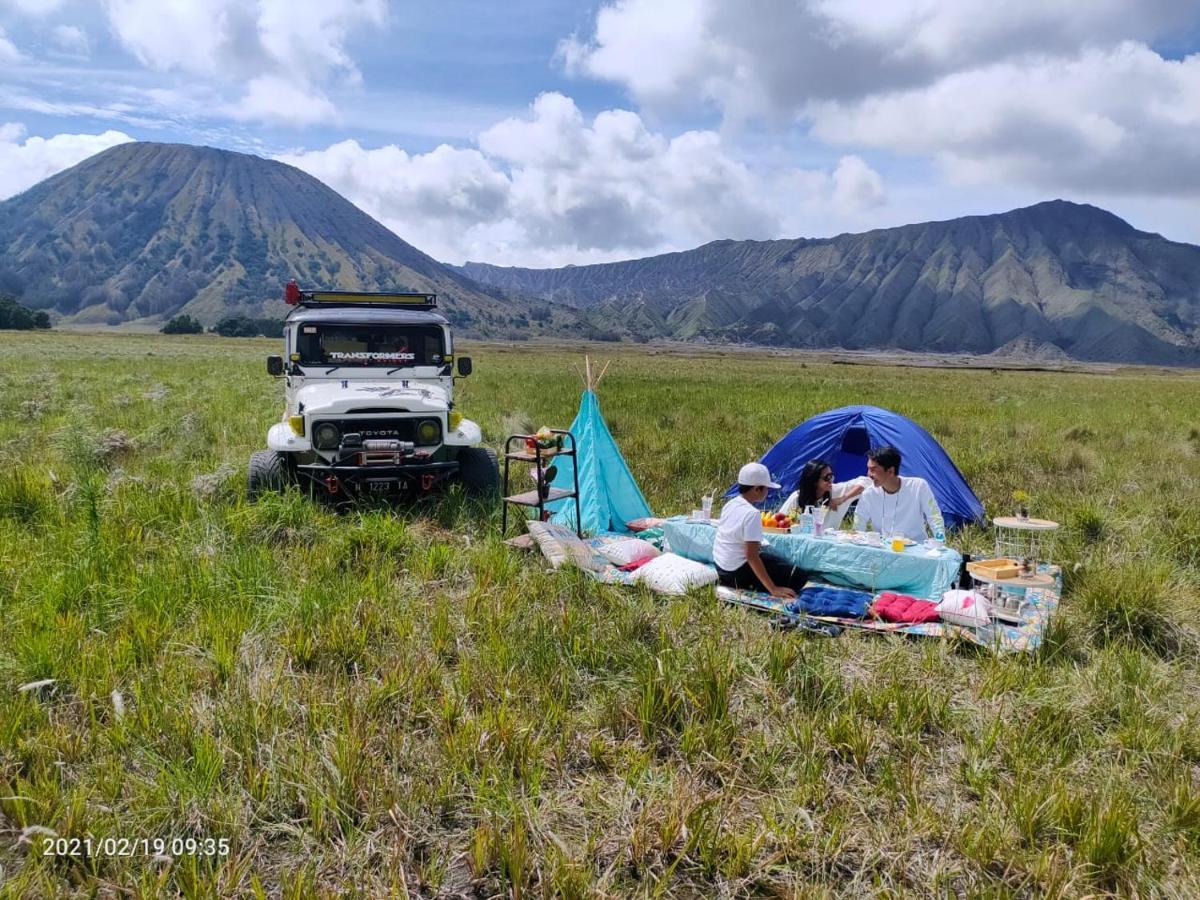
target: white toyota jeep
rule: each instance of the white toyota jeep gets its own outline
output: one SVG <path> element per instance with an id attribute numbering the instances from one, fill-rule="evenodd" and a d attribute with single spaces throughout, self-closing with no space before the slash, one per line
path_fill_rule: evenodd
<path id="1" fill-rule="evenodd" d="M 288 284 L 284 299 L 294 307 L 284 321 L 285 355 L 267 358 L 268 374 L 285 379 L 285 408 L 282 420 L 267 431 L 268 450 L 254 452 L 249 460 L 248 485 L 250 498 L 295 484 L 337 501 L 364 495 L 411 496 L 431 491 L 457 479 L 467 493 L 477 495 L 499 493 L 499 472 L 495 450 L 481 446 L 481 429 L 453 408 L 454 363 L 459 377 L 471 374 L 471 359 L 455 356 L 449 324 L 436 310 L 436 294 L 302 292 L 294 282 Z"/>

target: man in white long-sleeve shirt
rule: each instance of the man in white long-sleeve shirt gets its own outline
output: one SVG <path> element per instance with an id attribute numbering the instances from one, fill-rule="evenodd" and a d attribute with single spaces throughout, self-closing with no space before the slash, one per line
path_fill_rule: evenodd
<path id="1" fill-rule="evenodd" d="M 874 485 L 860 496 L 855 516 L 857 530 L 881 532 L 886 538 L 895 535 L 907 537 L 915 541 L 925 541 L 927 524 L 931 533 L 944 532 L 944 519 L 926 480 L 913 476 L 900 477 L 901 454 L 895 447 L 886 446 L 871 451 L 868 455 L 867 473 Z"/>

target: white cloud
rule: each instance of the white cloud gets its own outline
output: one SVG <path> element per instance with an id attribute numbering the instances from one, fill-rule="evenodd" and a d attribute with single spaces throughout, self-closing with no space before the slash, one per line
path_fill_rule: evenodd
<path id="1" fill-rule="evenodd" d="M 51 33 L 53 41 L 59 49 L 70 55 L 81 57 L 87 57 L 90 52 L 90 44 L 86 32 L 80 27 L 61 24 L 54 27 Z"/>
<path id="2" fill-rule="evenodd" d="M 358 26 L 383 24 L 387 8 L 383 0 L 260 0 L 257 23 L 259 40 L 270 57 L 282 66 L 289 67 L 299 64 L 310 73 L 340 70 L 353 80 L 359 79 L 359 73 L 344 48 L 349 31 Z"/>
<path id="3" fill-rule="evenodd" d="M 303 126 L 336 119 L 336 108 L 321 92 L 273 75 L 264 75 L 251 80 L 242 99 L 227 108 L 228 115 L 238 120 L 251 120 Z"/>
<path id="4" fill-rule="evenodd" d="M 31 17 L 44 17 L 56 12 L 63 4 L 65 0 L 0 0 L 0 9 L 7 8 L 19 14 Z"/>
<path id="5" fill-rule="evenodd" d="M 815 133 L 825 141 L 885 148 L 935 157 L 954 184 L 1027 183 L 1050 191 L 1066 189 L 1155 194 L 1200 193 L 1200 53 L 1179 61 L 1167 61 L 1142 44 L 1127 43 L 1110 50 L 1092 49 L 1069 61 L 1048 59 L 1020 64 L 1007 62 L 948 76 L 927 87 L 843 104 L 825 104 L 814 108 Z"/>
<path id="6" fill-rule="evenodd" d="M 160 104 L 147 92 L 132 95 L 127 99 L 112 99 L 121 92 L 105 86 L 96 92 L 109 95 L 101 102 L 71 101 L 55 101 L 46 99 L 43 92 L 32 93 L 0 86 L 0 108 L 30 112 L 50 116 L 95 118 L 109 120 L 126 125 L 159 129 L 174 126 L 175 122 L 171 114 L 178 111 L 178 107 L 174 107 L 168 112 L 165 104 Z"/>
<path id="7" fill-rule="evenodd" d="M 620 255 L 666 246 L 689 246 L 718 237 L 766 237 L 780 224 L 777 211 L 765 201 L 751 171 L 726 153 L 716 132 L 689 131 L 672 138 L 648 130 L 639 115 L 625 110 L 602 111 L 588 124 L 570 98 L 552 93 L 539 96 L 527 117 L 506 119 L 484 132 L 478 141 L 482 152 L 511 170 L 511 202 L 516 211 L 515 223 L 526 232 L 530 245 L 580 252 Z"/>
<path id="8" fill-rule="evenodd" d="M 175 69 L 205 75 L 216 74 L 224 62 L 238 63 L 236 59 L 223 59 L 227 47 L 237 43 L 236 24 L 241 17 L 236 14 L 236 6 L 226 0 L 206 2 L 143 0 L 105 0 L 104 4 L 110 26 L 120 41 L 143 65 L 162 71 Z"/>
<path id="9" fill-rule="evenodd" d="M 1195 5 L 1180 0 L 1142 0 L 1136 4 L 1123 0 L 1007 0 L 1001 4 L 990 0 L 957 0 L 951 4 L 938 0 L 894 0 L 886 4 L 865 0 L 814 0 L 813 7 L 834 24 L 833 34 L 852 33 L 876 44 L 898 57 L 919 57 L 942 65 L 975 67 L 1003 58 L 1040 53 L 1074 52 L 1085 47 L 1128 40 L 1151 40 L 1168 34 L 1196 19 Z"/>
<path id="10" fill-rule="evenodd" d="M 882 205 L 886 199 L 882 177 L 863 160 L 859 156 L 849 155 L 841 158 L 832 175 L 832 196 L 834 205 L 842 212 L 855 213 Z"/>
<path id="11" fill-rule="evenodd" d="M 414 156 L 395 146 L 365 149 L 354 141 L 278 157 L 318 177 L 422 250 L 450 263 L 471 259 L 518 265 L 556 265 L 604 261 L 687 248 L 719 238 L 766 238 L 817 220 L 842 223 L 883 200 L 882 178 L 859 157 L 844 157 L 832 173 L 786 167 L 781 172 L 758 173 L 733 157 L 715 131 L 690 131 L 671 138 L 649 129 L 637 113 L 610 109 L 587 121 L 570 98 L 552 93 L 539 96 L 526 116 L 503 120 L 482 133 L 477 148 L 442 147 Z"/>
<path id="12" fill-rule="evenodd" d="M 1052 192 L 1083 190 L 1129 193 L 1200 189 L 1200 54 L 1181 61 L 1165 59 L 1148 43 L 1200 27 L 1200 5 L 1182 0 L 1093 0 L 1084 4 L 1073 0 L 890 0 L 749 0 L 741 5 L 712 0 L 616 0 L 597 12 L 594 34 L 586 40 L 571 38 L 559 47 L 567 71 L 620 83 L 640 102 L 664 109 L 707 101 L 733 123 L 762 117 L 803 123 L 819 139 L 851 148 L 870 147 L 929 157 L 957 184 L 984 184 L 1002 179 Z"/>
<path id="13" fill-rule="evenodd" d="M 58 134 L 46 139 L 39 136 L 26 137 L 26 129 L 20 123 L 8 123 L 0 126 L 0 201 L 21 192 L 48 177 L 110 147 L 133 140 L 129 135 L 112 130 L 97 134 Z"/>
<path id="14" fill-rule="evenodd" d="M 1169 36 L 1185 25 L 1200 24 L 1200 9 L 1184 0 L 1150 0 L 1135 5 L 1122 0 L 1009 0 L 1001 4 L 990 0 L 892 0 L 885 4 L 870 0 L 751 0 L 736 4 L 715 0 L 616 0 L 597 12 L 594 35 L 584 41 L 572 36 L 560 45 L 560 56 L 570 72 L 621 83 L 640 101 L 654 105 L 712 101 L 731 119 L 760 115 L 802 115 L 813 100 L 846 100 L 929 84 L 949 73 L 1002 60 L 1049 54 L 1074 54 L 1096 45 Z"/>
<path id="15" fill-rule="evenodd" d="M 22 58 L 22 54 L 18 51 L 16 47 L 7 37 L 4 29 L 0 26 L 0 64 L 7 64 L 19 62 Z"/>
<path id="16" fill-rule="evenodd" d="M 351 31 L 361 26 L 382 24 L 387 13 L 383 0 L 200 0 L 104 0 L 110 26 L 122 44 L 146 66 L 161 71 L 181 71 L 226 84 L 246 83 L 247 89 L 240 102 L 225 107 L 236 118 L 302 125 L 333 119 L 333 108 L 322 87 L 335 76 L 347 83 L 356 83 L 362 78 L 344 46 Z M 276 101 L 300 103 L 297 111 L 276 105 Z"/>
<path id="17" fill-rule="evenodd" d="M 709 37 L 706 33 L 708 18 L 708 3 L 643 0 L 620 0 L 614 5 L 601 8 L 597 15 L 594 41 L 585 44 L 573 36 L 560 43 L 559 52 L 569 72 L 626 83 L 635 95 L 653 100 L 665 100 L 686 91 L 697 83 L 701 68 L 708 61 Z"/>

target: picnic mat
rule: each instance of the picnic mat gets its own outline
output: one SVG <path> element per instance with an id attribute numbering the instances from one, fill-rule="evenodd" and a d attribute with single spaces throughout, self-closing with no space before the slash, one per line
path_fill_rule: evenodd
<path id="1" fill-rule="evenodd" d="M 835 626 L 879 633 L 903 634 L 921 638 L 959 639 L 1002 653 L 1031 652 L 1039 647 L 1050 619 L 1057 612 L 1061 591 L 1061 574 L 1057 568 L 1041 565 L 1038 571 L 1055 576 L 1055 585 L 1044 588 L 1026 588 L 1020 623 L 1012 624 L 994 620 L 988 626 L 976 628 L 952 625 L 943 622 L 919 624 L 891 623 L 877 620 L 833 617 L 791 612 L 786 607 L 786 603 L 760 592 L 716 586 L 717 596 L 725 602 L 762 611 L 785 623 L 811 628 L 815 626 Z M 603 584 L 631 586 L 636 584 L 636 572 L 626 572 L 607 563 L 599 553 L 599 548 L 614 535 L 602 535 L 584 540 L 596 558 L 597 569 L 587 573 Z"/>
<path id="2" fill-rule="evenodd" d="M 943 623 L 910 624 L 892 623 L 869 619 L 857 619 L 809 615 L 804 618 L 823 623 L 873 632 L 902 634 L 925 638 L 960 639 L 1001 653 L 1032 652 L 1040 646 L 1050 619 L 1058 608 L 1061 590 L 1061 580 L 1056 570 L 1051 572 L 1057 577 L 1054 587 L 1026 589 L 1020 624 L 1010 624 L 995 620 L 985 627 L 971 628 Z M 717 594 L 723 601 L 781 615 L 788 615 L 785 602 L 756 591 L 717 587 Z"/>
<path id="3" fill-rule="evenodd" d="M 608 562 L 600 552 L 600 548 L 608 541 L 618 538 L 628 537 L 628 535 L 620 535 L 612 533 L 603 533 L 597 536 L 584 539 L 584 543 L 590 548 L 599 567 L 593 570 L 588 570 L 588 574 L 601 583 L 626 586 L 633 586 L 636 582 L 637 571 L 624 571 Z"/>

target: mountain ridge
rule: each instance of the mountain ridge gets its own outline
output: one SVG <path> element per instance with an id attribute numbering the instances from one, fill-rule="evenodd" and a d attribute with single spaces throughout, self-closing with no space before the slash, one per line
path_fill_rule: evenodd
<path id="1" fill-rule="evenodd" d="M 1142 231 L 1102 208 L 1057 199 L 1010 211 L 815 238 L 744 241 L 720 239 L 689 250 L 610 263 L 537 270 L 469 262 L 459 267 L 443 264 L 417 249 L 318 180 L 285 163 L 214 148 L 138 141 L 108 149 L 0 203 L 0 290 L 66 324 L 155 326 L 182 312 L 210 325 L 230 314 L 283 316 L 280 289 L 289 278 L 326 289 L 427 291 L 437 293 L 448 319 L 467 334 L 516 339 L 539 335 L 684 339 L 822 349 L 887 350 L 1073 358 L 1088 361 L 1200 366 L 1200 248 Z"/>
<path id="2" fill-rule="evenodd" d="M 237 152 L 189 145 L 136 142 L 112 147 L 0 203 L 0 288 L 70 324 L 119 324 L 132 321 L 156 321 L 187 313 L 210 325 L 227 314 L 283 315 L 282 286 L 291 278 L 326 289 L 434 291 L 451 321 L 490 334 L 570 324 L 576 316 L 487 288 L 418 250 L 315 178 L 287 164 Z"/>
<path id="3" fill-rule="evenodd" d="M 652 336 L 742 341 L 802 347 L 992 353 L 1022 338 L 1082 360 L 1200 365 L 1200 248 L 1137 229 L 1114 214 L 1092 205 L 1053 200 L 1014 210 L 817 238 L 752 241 L 717 240 L 690 250 L 626 261 L 553 269 L 527 269 L 468 262 L 459 269 L 478 282 L 580 308 L 611 327 L 634 321 Z"/>

